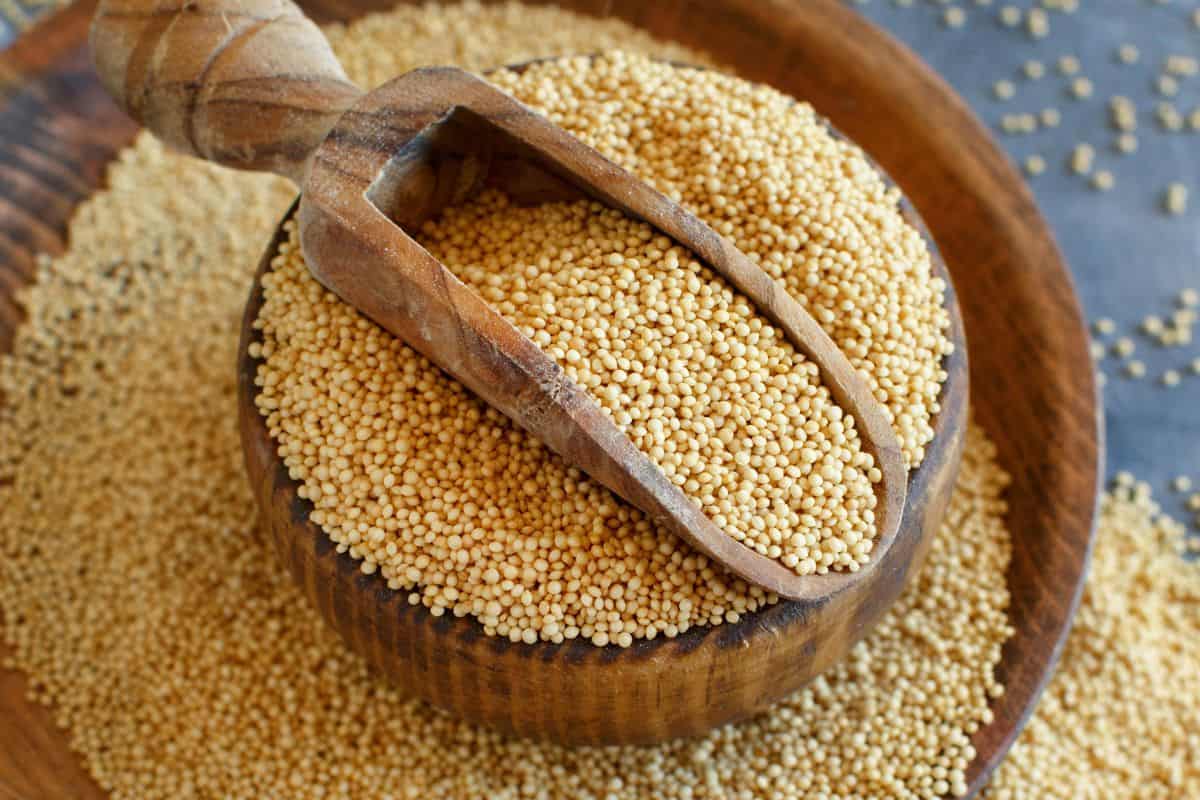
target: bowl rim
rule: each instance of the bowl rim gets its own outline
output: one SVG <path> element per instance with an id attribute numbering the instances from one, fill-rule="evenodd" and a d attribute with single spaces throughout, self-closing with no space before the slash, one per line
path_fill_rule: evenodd
<path id="1" fill-rule="evenodd" d="M 673 637 L 639 638 L 625 649 L 611 642 L 601 648 L 582 638 L 556 643 L 539 640 L 531 644 L 484 633 L 482 624 L 471 614 L 458 618 L 449 613 L 435 618 L 423 604 L 413 610 L 443 633 L 474 639 L 478 635 L 494 641 L 499 652 L 510 648 L 542 661 L 557 658 L 561 649 L 566 663 L 580 663 L 588 651 L 606 651 L 605 660 L 648 658 L 670 643 L 687 652 L 699 647 L 710 635 L 731 646 L 746 641 L 750 632 L 765 626 L 778 630 L 804 620 L 809 610 L 834 596 L 853 589 L 868 570 L 879 568 L 875 558 L 859 573 L 839 572 L 810 576 L 813 580 L 834 585 L 818 599 L 779 600 L 744 614 L 737 622 L 695 625 Z M 952 475 L 957 475 L 961 460 L 961 444 L 950 433 L 967 425 L 970 385 L 964 377 L 969 369 L 969 349 L 953 280 L 930 229 L 907 195 L 902 194 L 898 206 L 905 220 L 921 235 L 929 254 L 931 278 L 939 278 L 945 283 L 943 306 L 950 322 L 944 332 L 955 348 L 941 359 L 941 367 L 948 376 L 939 388 L 937 402 L 941 409 L 929 418 L 935 437 L 926 445 L 923 463 L 908 472 L 908 494 L 900 521 L 891 538 L 898 539 L 902 530 L 916 523 L 910 519 L 911 499 L 929 490 L 934 464 L 950 464 Z M 262 277 L 271 270 L 271 262 L 284 238 L 284 223 L 294 219 L 300 201 L 299 194 L 284 214 L 262 255 L 252 283 L 242 319 L 237 361 L 239 392 L 256 415 L 261 428 L 242 435 L 263 438 L 278 448 L 255 401 L 257 396 L 256 373 L 262 361 L 249 355 L 249 345 L 262 342 L 261 332 L 254 325 L 264 301 Z M 855 147 L 890 189 L 900 186 L 873 157 L 816 111 L 816 119 L 833 138 Z M 303 508 L 303 522 L 332 544 L 325 530 L 309 519 L 313 504 L 297 496 L 293 509 L 297 517 Z M 301 483 L 291 478 L 276 450 L 271 452 L 271 461 L 276 473 L 276 485 L 286 482 L 294 493 Z M 500 66 L 484 74 L 502 70 L 520 72 L 532 65 L 553 61 L 556 57 L 543 57 Z M 925 550 L 921 549 L 906 567 L 905 587 L 924 563 Z M 713 68 L 673 60 L 659 60 L 676 68 L 708 70 Z M 862 640 L 882 617 L 882 613 L 855 634 L 854 641 Z M 362 561 L 340 551 L 338 558 L 358 571 Z M 363 575 L 382 582 L 382 574 Z M 420 590 L 420 585 L 410 590 L 385 590 L 399 592 Z M 805 102 L 789 96 L 793 104 Z M 585 653 L 571 652 L 582 647 Z"/>

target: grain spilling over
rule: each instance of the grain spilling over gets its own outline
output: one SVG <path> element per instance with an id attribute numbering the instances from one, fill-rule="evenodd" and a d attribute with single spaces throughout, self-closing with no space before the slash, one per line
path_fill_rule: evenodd
<path id="1" fill-rule="evenodd" d="M 774 599 L 725 575 L 714 580 L 712 565 L 574 470 L 566 470 L 537 444 L 464 394 L 409 350 L 315 284 L 293 246 L 264 283 L 259 405 L 289 469 L 337 546 L 438 614 L 475 615 L 490 633 L 522 641 L 588 639 L 598 645 L 678 634 L 696 625 L 732 621 Z M 618 214 L 584 204 L 517 208 L 493 193 L 429 226 L 421 235 L 427 246 L 555 359 L 715 522 L 740 540 L 803 574 L 858 567 L 871 556 L 877 469 L 859 447 L 852 419 L 830 402 L 814 371 L 746 304 L 680 248 Z M 885 402 L 910 463 L 919 463 L 929 438 L 948 344 L 942 282 L 933 276 L 923 238 L 899 215 L 896 197 L 856 149 L 832 137 L 810 109 L 764 87 L 727 77 L 616 54 L 546 63 L 493 76 L 496 82 L 697 211 L 796 292 Z M 409 393 L 426 393 L 432 408 L 417 416 L 396 404 Z M 416 456 L 439 466 L 423 473 L 409 462 Z M 807 162 L 803 183 L 791 171 Z"/>
<path id="2" fill-rule="evenodd" d="M 1097 541 L 1083 599 L 1059 667 L 1028 726 L 994 776 L 985 800 L 1017 800 L 1021 798 L 1173 798 L 1200 797 L 1200 760 L 1196 759 L 1200 726 L 1200 570 L 1197 562 L 1179 557 L 1187 547 L 1185 526 L 1161 513 L 1146 484 L 1128 480 L 1102 499 Z"/>
<path id="3" fill-rule="evenodd" d="M 11 355 L 0 358 L 0 554 L 0 606 L 15 665 L 31 674 L 35 696 L 53 707 L 96 780 L 118 798 L 145 800 L 185 797 L 466 798 L 507 796 L 516 787 L 535 797 L 835 796 L 853 784 L 859 793 L 908 799 L 962 790 L 971 733 L 988 720 L 987 701 L 1001 691 L 992 674 L 1008 629 L 1003 571 L 1010 555 L 1002 495 L 1006 479 L 985 436 L 974 427 L 944 529 L 934 538 L 926 568 L 899 605 L 845 663 L 765 716 L 695 739 L 652 748 L 565 749 L 512 739 L 464 725 L 408 700 L 373 677 L 308 608 L 254 528 L 236 429 L 234 375 L 235 331 L 254 263 L 292 192 L 278 179 L 229 172 L 169 153 L 145 135 L 112 166 L 107 188 L 83 205 L 74 219 L 67 254 L 43 261 L 36 283 L 24 296 L 28 314 Z M 368 84 L 375 68 L 390 76 L 415 62 L 461 61 L 475 68 L 535 56 L 551 30 L 555 48 L 620 42 L 626 47 L 660 48 L 621 26 L 556 12 L 470 5 L 445 9 L 404 9 L 334 33 L 354 79 Z M 405 398 L 415 413 L 435 399 L 420 393 Z"/>
<path id="4" fill-rule="evenodd" d="M 988 720 L 987 700 L 1001 691 L 991 674 L 1010 630 L 1005 615 L 1009 536 L 1003 524 L 1005 477 L 986 438 L 973 427 L 957 491 L 921 576 L 866 642 L 817 683 L 754 721 L 655 748 L 561 748 L 512 739 L 456 722 L 378 682 L 308 608 L 253 527 L 233 414 L 235 325 L 258 245 L 288 197 L 276 181 L 222 171 L 165 152 L 145 136 L 113 170 L 110 190 L 90 200 L 77 217 L 68 254 L 44 266 L 15 355 L 1 360 L 4 391 L 15 400 L 4 415 L 5 467 L 14 484 L 0 486 L 0 601 L 16 666 L 32 674 L 39 699 L 52 703 L 93 775 L 118 798 L 145 800 L 186 796 L 281 797 L 320 793 L 327 798 L 492 798 L 516 783 L 546 798 L 728 796 L 750 786 L 758 797 L 835 795 L 850 782 L 867 795 L 916 798 L 962 790 L 971 733 Z M 124 454 L 117 472 L 93 469 L 117 450 Z M 131 248 L 143 257 L 133 269 L 112 269 Z"/>

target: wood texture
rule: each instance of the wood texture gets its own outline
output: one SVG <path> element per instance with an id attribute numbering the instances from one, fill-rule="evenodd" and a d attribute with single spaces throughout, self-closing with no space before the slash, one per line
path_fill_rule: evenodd
<path id="1" fill-rule="evenodd" d="M 338 123 L 314 156 L 298 209 L 301 244 L 311 271 L 322 284 L 420 352 L 556 452 L 720 564 L 749 581 L 784 596 L 821 606 L 827 597 L 876 580 L 875 571 L 886 570 L 904 507 L 907 475 L 897 436 L 870 388 L 820 326 L 776 281 L 698 218 L 483 79 L 455 68 L 416 69 L 363 96 Z M 592 198 L 642 220 L 679 242 L 734 285 L 820 369 L 822 382 L 855 421 L 866 452 L 871 453 L 884 478 L 876 485 L 876 543 L 870 562 L 858 571 L 804 576 L 738 542 L 717 526 L 637 447 L 557 363 L 407 234 L 445 207 L 466 200 L 487 185 L 505 189 L 519 202 Z"/>
<path id="2" fill-rule="evenodd" d="M 298 221 L 308 265 L 322 284 L 417 350 L 568 460 L 732 572 L 784 597 L 819 601 L 885 564 L 903 512 L 907 478 L 898 439 L 869 387 L 815 320 L 760 268 L 695 216 L 489 83 L 458 68 L 427 67 L 397 78 L 364 96 L 349 82 L 321 32 L 290 0 L 209 0 L 152 4 L 142 0 L 101 0 L 92 26 L 91 45 L 100 80 L 125 110 L 161 138 L 186 152 L 238 168 L 276 171 L 303 187 Z M 732 283 L 818 366 L 836 402 L 851 415 L 883 478 L 876 488 L 876 543 L 871 564 L 856 572 L 804 577 L 728 536 L 640 451 L 561 367 L 406 234 L 446 206 L 468 199 L 488 184 L 526 201 L 581 196 L 598 199 L 652 225 L 693 251 Z"/>
<path id="3" fill-rule="evenodd" d="M 362 93 L 345 75 L 322 32 L 289 0 L 100 0 L 91 32 L 92 53 L 102 83 L 132 117 L 180 150 L 236 168 L 275 172 L 301 183 L 310 156 L 345 109 Z"/>
<path id="4" fill-rule="evenodd" d="M 309 520 L 312 504 L 300 498 L 255 403 L 257 362 L 248 356 L 248 345 L 258 339 L 252 325 L 263 300 L 257 278 L 243 319 L 239 369 L 239 416 L 247 469 L 265 527 L 280 558 L 314 606 L 350 646 L 404 690 L 458 716 L 523 735 L 576 744 L 643 744 L 698 734 L 723 723 L 745 718 L 792 693 L 837 661 L 877 622 L 921 563 L 953 489 L 965 432 L 968 388 L 966 355 L 961 324 L 952 290 L 947 298 L 956 350 L 944 363 L 949 376 L 941 395 L 943 409 L 933 422 L 937 434 L 922 465 L 912 476 L 907 505 L 888 546 L 858 573 L 818 577 L 817 586 L 824 591 L 747 615 L 736 624 L 695 628 L 672 640 L 637 641 L 631 648 L 597 647 L 586 641 L 527 645 L 485 635 L 474 618 L 434 617 L 422 606 L 409 606 L 406 593 L 390 591 L 380 575 L 363 575 L 356 560 L 337 550 L 327 534 Z M 264 255 L 258 278 L 267 268 L 283 236 L 282 228 Z M 949 277 L 940 261 L 937 272 Z"/>
<path id="5" fill-rule="evenodd" d="M 1013 473 L 1009 518 L 1016 548 L 1008 577 L 1013 594 L 1011 613 L 1017 632 L 1004 651 L 1000 672 L 1009 690 L 993 704 L 996 721 L 973 737 L 979 756 L 968 771 L 973 792 L 981 786 L 1029 712 L 1060 649 L 1078 594 L 1089 547 L 1099 464 L 1100 431 L 1084 328 L 1067 272 L 1023 182 L 958 98 L 909 52 L 834 0 L 667 0 L 653 5 L 634 0 L 578 0 L 564 4 L 589 13 L 613 13 L 662 36 L 707 49 L 743 74 L 805 98 L 874 155 L 890 171 L 927 219 L 955 278 L 971 348 L 973 408 L 999 445 L 1001 462 Z M 0 161 L 0 346 L 6 346 L 18 317 L 10 292 L 31 274 L 33 250 L 59 250 L 69 210 L 95 184 L 114 149 L 127 141 L 131 130 L 88 73 L 84 42 L 91 5 L 85 0 L 41 26 L 0 59 L 0 135 L 6 143 Z M 0 687 L 0 790 L 21 797 L 102 797 L 66 751 L 64 736 L 52 729 L 47 714 L 23 700 L 23 679 L 4 672 Z M 304 7 L 324 21 L 386 6 L 386 0 L 315 0 Z"/>

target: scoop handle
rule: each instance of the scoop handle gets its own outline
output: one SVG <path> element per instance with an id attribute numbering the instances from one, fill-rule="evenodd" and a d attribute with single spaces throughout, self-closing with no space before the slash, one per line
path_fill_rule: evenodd
<path id="1" fill-rule="evenodd" d="M 90 38 L 95 66 L 104 86 L 124 110 L 166 142 L 183 151 L 220 164 L 241 169 L 274 172 L 302 184 L 310 157 L 341 115 L 362 93 L 350 82 L 320 29 L 290 0 L 101 0 L 92 24 Z"/>

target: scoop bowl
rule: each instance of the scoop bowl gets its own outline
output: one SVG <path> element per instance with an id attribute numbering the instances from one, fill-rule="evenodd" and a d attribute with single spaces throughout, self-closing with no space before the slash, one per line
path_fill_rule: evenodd
<path id="1" fill-rule="evenodd" d="M 950 277 L 919 217 L 906 205 L 908 219 L 924 233 L 933 256 L 935 274 L 947 282 L 946 302 L 954 351 L 943 363 L 948 376 L 940 395 L 941 411 L 933 421 L 935 436 L 920 467 L 909 474 L 907 502 L 890 546 L 858 572 L 808 576 L 814 588 L 809 598 L 778 603 L 717 627 L 695 627 L 673 639 L 638 640 L 630 648 L 598 647 L 585 640 L 527 644 L 487 635 L 475 618 L 434 617 L 425 607 L 409 605 L 406 592 L 391 591 L 380 574 L 364 575 L 357 560 L 338 550 L 326 532 L 310 520 L 311 503 L 300 497 L 255 402 L 258 361 L 248 353 L 260 334 L 252 327 L 263 302 L 261 279 L 286 236 L 281 223 L 261 262 L 244 314 L 239 352 L 239 414 L 246 467 L 261 514 L 261 528 L 307 598 L 350 647 L 403 690 L 457 716 L 509 732 L 569 744 L 646 744 L 698 733 L 752 715 L 797 690 L 842 658 L 880 619 L 921 564 L 949 500 L 958 470 L 967 421 L 968 391 L 966 342 Z"/>

